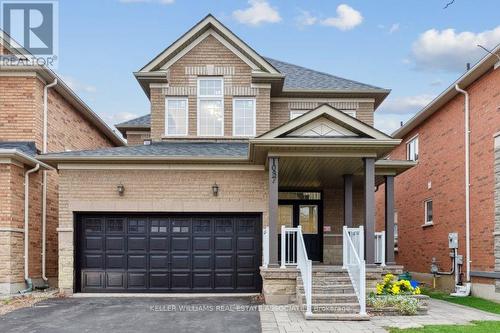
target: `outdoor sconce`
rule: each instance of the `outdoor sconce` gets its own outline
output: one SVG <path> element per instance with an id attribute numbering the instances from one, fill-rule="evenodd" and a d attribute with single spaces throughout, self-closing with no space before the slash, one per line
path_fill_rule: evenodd
<path id="1" fill-rule="evenodd" d="M 213 186 L 212 184 L 212 192 L 214 196 L 218 196 L 219 188 L 218 184 L 216 183 L 215 182 Z"/>
<path id="2" fill-rule="evenodd" d="M 121 184 L 117 185 L 117 191 L 120 196 L 123 196 L 125 191 L 125 189 L 124 185 L 120 183 Z"/>

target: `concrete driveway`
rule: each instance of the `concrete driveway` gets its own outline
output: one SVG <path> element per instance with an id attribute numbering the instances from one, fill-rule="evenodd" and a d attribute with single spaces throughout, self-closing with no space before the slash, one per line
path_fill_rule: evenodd
<path id="1" fill-rule="evenodd" d="M 252 301 L 252 297 L 240 297 L 158 298 L 131 297 L 81 298 L 74 297 L 62 299 L 51 299 L 37 303 L 34 307 L 17 310 L 0 317 L 0 333 L 17 332 L 27 333 L 32 332 L 56 333 L 89 332 L 131 332 L 135 333 L 146 332 L 261 332 L 260 318 L 257 303 Z"/>

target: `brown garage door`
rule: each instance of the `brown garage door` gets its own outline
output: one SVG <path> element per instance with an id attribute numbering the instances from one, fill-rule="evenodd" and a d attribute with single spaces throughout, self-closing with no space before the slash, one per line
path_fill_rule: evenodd
<path id="1" fill-rule="evenodd" d="M 77 282 L 77 290 L 84 292 L 261 292 L 261 281 L 259 270 L 261 255 L 261 217 L 254 215 L 134 215 L 108 214 L 104 215 L 86 214 L 77 216 L 77 256 L 76 260 Z"/>

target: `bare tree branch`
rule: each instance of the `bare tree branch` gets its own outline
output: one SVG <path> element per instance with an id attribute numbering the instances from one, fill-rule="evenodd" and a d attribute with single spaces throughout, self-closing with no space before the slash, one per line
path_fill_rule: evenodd
<path id="1" fill-rule="evenodd" d="M 446 9 L 455 2 L 455 0 L 451 0 L 451 1 L 447 3 L 443 9 Z"/>

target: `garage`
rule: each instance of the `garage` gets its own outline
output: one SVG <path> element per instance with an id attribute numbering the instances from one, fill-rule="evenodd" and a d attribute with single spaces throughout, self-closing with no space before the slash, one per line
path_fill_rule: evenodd
<path id="1" fill-rule="evenodd" d="M 242 293 L 261 291 L 261 280 L 259 272 L 261 257 L 261 216 L 244 214 L 203 214 L 197 215 L 175 214 L 151 214 L 145 215 L 112 213 L 114 214 L 76 214 L 76 292 L 162 292 L 194 292 L 198 293 L 209 292 Z"/>

